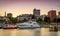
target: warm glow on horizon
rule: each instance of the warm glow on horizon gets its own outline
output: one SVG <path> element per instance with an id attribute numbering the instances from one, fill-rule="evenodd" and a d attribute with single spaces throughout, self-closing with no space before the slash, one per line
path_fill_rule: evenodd
<path id="1" fill-rule="evenodd" d="M 47 0 L 49 1 L 45 0 L 38 0 L 40 1 L 36 0 L 25 0 L 27 1 L 21 0 L 12 0 L 14 1 L 10 0 L 12 1 L 8 0 L 9 1 L 5 0 L 2 0 L 4 1 L 0 0 L 0 16 L 4 16 L 5 14 L 5 10 L 7 14 L 8 13 L 12 13 L 13 15 L 13 17 L 15 17 L 22 14 L 33 14 L 33 10 L 34 8 L 39 9 L 40 9 L 40 11 L 41 15 L 42 15 L 46 14 L 47 16 L 48 11 L 51 10 L 56 10 L 58 12 L 60 9 L 60 3 L 59 5 L 60 1 L 58 0 Z"/>

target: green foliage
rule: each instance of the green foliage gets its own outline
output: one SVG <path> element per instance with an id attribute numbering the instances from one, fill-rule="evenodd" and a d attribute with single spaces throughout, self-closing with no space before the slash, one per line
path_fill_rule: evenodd
<path id="1" fill-rule="evenodd" d="M 56 18 L 52 21 L 55 22 L 57 21 L 57 18 Z"/>
<path id="2" fill-rule="evenodd" d="M 9 17 L 9 20 L 13 22 L 11 23 L 17 23 L 17 18 Z"/>
<path id="3" fill-rule="evenodd" d="M 46 22 L 50 23 L 50 18 L 49 17 L 45 17 L 44 20 L 44 22 Z"/>
<path id="4" fill-rule="evenodd" d="M 35 21 L 40 22 L 44 21 L 40 18 L 39 18 Z"/>
<path id="5" fill-rule="evenodd" d="M 17 23 L 17 19 L 15 18 L 12 19 L 13 23 Z"/>
<path id="6" fill-rule="evenodd" d="M 36 16 L 32 15 L 32 19 L 35 19 L 35 17 Z"/>
<path id="7" fill-rule="evenodd" d="M 58 22 L 60 22 L 60 18 L 55 18 L 53 21 L 57 23 Z"/>
<path id="8" fill-rule="evenodd" d="M 23 21 L 25 22 L 28 21 L 25 17 Z"/>
<path id="9" fill-rule="evenodd" d="M 4 19 L 0 19 L 0 23 L 4 23 L 5 20 Z"/>
<path id="10" fill-rule="evenodd" d="M 58 18 L 57 22 L 60 22 L 60 18 Z"/>

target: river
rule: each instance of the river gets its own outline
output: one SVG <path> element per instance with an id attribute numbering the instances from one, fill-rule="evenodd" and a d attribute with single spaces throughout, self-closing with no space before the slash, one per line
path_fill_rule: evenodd
<path id="1" fill-rule="evenodd" d="M 51 32 L 50 33 L 49 28 L 38 28 L 36 29 L 0 29 L 0 36 L 60 36 L 60 31 L 56 32 Z"/>

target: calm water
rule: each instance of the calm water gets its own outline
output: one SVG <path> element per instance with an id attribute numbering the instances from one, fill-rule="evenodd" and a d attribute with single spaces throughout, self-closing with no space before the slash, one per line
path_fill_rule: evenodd
<path id="1" fill-rule="evenodd" d="M 9 29 L 11 30 L 7 29 L 0 29 L 0 36 L 60 36 L 60 32 L 59 31 L 57 32 L 49 32 L 49 28 L 40 28 L 36 29 Z"/>

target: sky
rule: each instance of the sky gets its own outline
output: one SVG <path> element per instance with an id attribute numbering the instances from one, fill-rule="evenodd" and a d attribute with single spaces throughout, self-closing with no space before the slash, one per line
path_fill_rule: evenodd
<path id="1" fill-rule="evenodd" d="M 58 11 L 60 11 L 60 0 L 0 0 L 0 16 L 4 16 L 5 10 L 7 14 L 8 13 L 12 13 L 13 15 L 13 17 L 15 17 L 19 15 L 26 14 L 33 14 L 33 10 L 34 8 L 39 9 L 40 9 L 41 16 L 42 15 L 47 15 L 48 13 L 48 11 L 52 10 L 56 10 L 58 14 Z"/>

